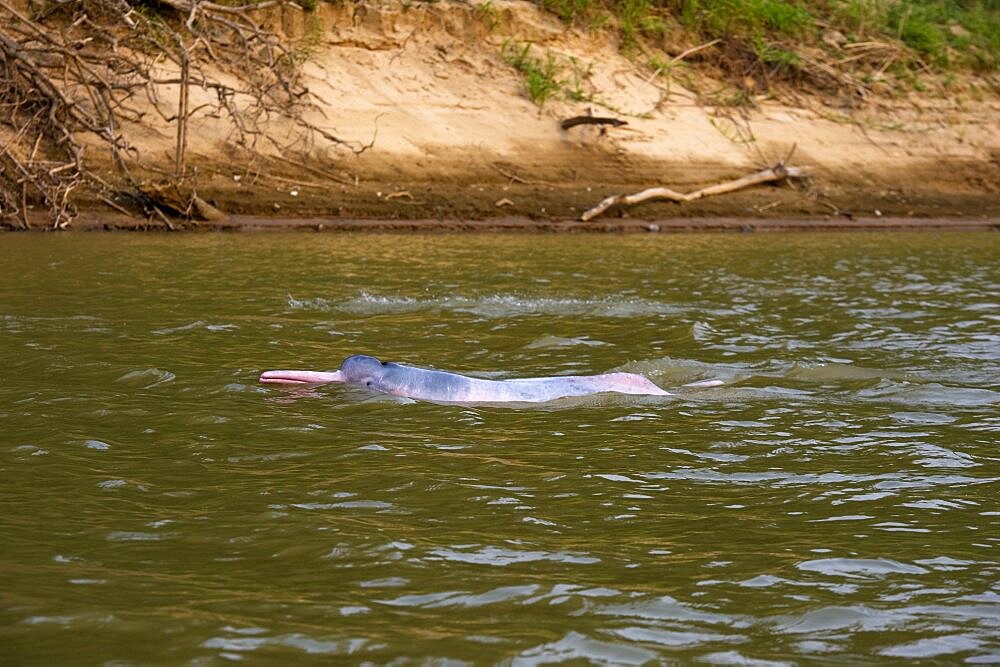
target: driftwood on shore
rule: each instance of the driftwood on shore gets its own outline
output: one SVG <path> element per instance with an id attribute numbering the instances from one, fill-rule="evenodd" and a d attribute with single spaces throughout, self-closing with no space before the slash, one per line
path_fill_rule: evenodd
<path id="1" fill-rule="evenodd" d="M 603 117 L 588 115 L 582 115 L 569 118 L 564 120 L 560 123 L 560 127 L 565 130 L 581 125 L 595 125 L 617 127 L 627 125 L 627 122 L 613 117 Z"/>
<path id="2" fill-rule="evenodd" d="M 789 178 L 800 178 L 806 175 L 802 168 L 785 166 L 783 161 L 771 167 L 741 178 L 706 187 L 689 193 L 683 193 L 664 187 L 654 187 L 631 194 L 620 194 L 607 197 L 595 206 L 585 211 L 581 216 L 581 221 L 587 222 L 614 207 L 626 207 L 653 200 L 665 200 L 681 203 L 693 201 L 707 197 L 731 192 L 764 183 L 779 182 Z"/>

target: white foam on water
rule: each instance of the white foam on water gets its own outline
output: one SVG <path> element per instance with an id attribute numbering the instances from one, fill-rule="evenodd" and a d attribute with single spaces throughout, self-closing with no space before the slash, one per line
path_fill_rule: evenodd
<path id="1" fill-rule="evenodd" d="M 288 307 L 294 310 L 338 311 L 358 315 L 372 315 L 430 311 L 446 311 L 471 314 L 490 319 L 536 315 L 583 316 L 618 318 L 631 318 L 658 315 L 671 315 L 684 312 L 684 308 L 673 304 L 623 295 L 611 295 L 599 298 L 561 297 L 536 297 L 510 293 L 504 293 L 476 296 L 451 295 L 419 298 L 399 295 L 382 295 L 361 291 L 357 296 L 344 300 L 336 301 L 321 297 L 298 298 L 288 293 L 286 300 Z"/>

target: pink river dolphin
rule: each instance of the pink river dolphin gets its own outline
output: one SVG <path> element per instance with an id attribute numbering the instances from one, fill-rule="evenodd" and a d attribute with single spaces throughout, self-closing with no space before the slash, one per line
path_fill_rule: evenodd
<path id="1" fill-rule="evenodd" d="M 471 403 L 518 402 L 541 403 L 564 397 L 582 396 L 605 392 L 615 392 L 624 394 L 665 396 L 671 395 L 644 377 L 633 373 L 621 372 L 584 376 L 562 376 L 499 380 L 480 379 L 449 372 L 426 369 L 390 362 L 383 362 L 371 356 L 354 355 L 345 359 L 338 371 L 330 372 L 299 370 L 274 370 L 264 372 L 260 377 L 261 383 L 290 384 L 315 384 L 343 382 L 368 388 L 373 391 L 392 395 L 439 402 Z"/>

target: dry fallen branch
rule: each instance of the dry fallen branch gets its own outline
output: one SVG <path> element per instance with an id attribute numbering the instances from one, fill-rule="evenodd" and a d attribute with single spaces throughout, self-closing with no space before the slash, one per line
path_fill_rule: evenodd
<path id="1" fill-rule="evenodd" d="M 714 39 L 706 43 L 689 48 L 671 59 L 665 66 L 670 67 L 682 61 L 691 55 L 716 45 L 722 41 L 721 39 Z"/>
<path id="2" fill-rule="evenodd" d="M 681 193 L 665 187 L 654 187 L 636 193 L 610 196 L 582 214 L 581 220 L 586 222 L 600 215 L 612 207 L 631 206 L 651 200 L 667 200 L 679 203 L 690 202 L 707 197 L 731 192 L 764 183 L 782 181 L 788 178 L 805 177 L 804 171 L 797 167 L 786 167 L 782 161 L 773 167 L 733 180 L 711 186 L 689 193 Z"/>

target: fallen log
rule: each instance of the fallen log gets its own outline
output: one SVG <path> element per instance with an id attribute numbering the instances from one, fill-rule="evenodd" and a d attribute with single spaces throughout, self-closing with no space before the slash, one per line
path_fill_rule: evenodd
<path id="1" fill-rule="evenodd" d="M 655 187 L 631 194 L 621 194 L 608 197 L 582 214 L 580 220 L 586 222 L 617 206 L 631 206 L 651 200 L 667 200 L 679 203 L 694 201 L 702 198 L 731 192 L 764 183 L 781 181 L 790 178 L 801 178 L 807 174 L 799 167 L 787 167 L 780 162 L 773 167 L 730 181 L 706 187 L 690 193 L 683 193 L 664 187 Z"/>

